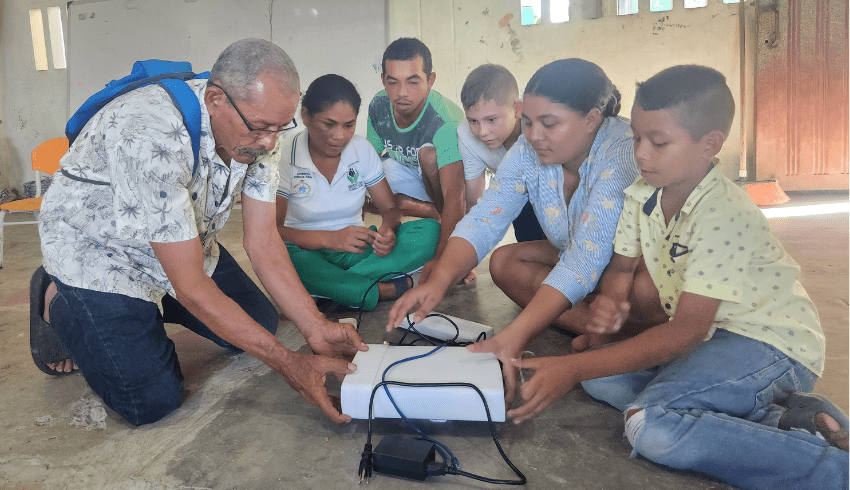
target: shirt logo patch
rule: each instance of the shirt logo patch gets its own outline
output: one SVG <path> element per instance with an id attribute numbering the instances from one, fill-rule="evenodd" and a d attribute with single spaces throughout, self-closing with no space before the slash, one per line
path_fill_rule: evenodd
<path id="1" fill-rule="evenodd" d="M 303 195 L 307 195 L 311 194 L 312 189 L 310 185 L 303 180 L 302 180 L 293 186 L 293 190 L 295 194 Z"/>
<path id="2" fill-rule="evenodd" d="M 348 176 L 347 177 L 349 181 L 352 185 L 356 183 L 360 173 L 356 172 L 353 168 L 350 168 L 348 172 Z"/>
<path id="3" fill-rule="evenodd" d="M 671 262 L 675 263 L 675 259 L 691 252 L 691 251 L 688 247 L 675 242 L 674 242 L 671 247 L 669 251 L 670 259 L 671 257 Z"/>

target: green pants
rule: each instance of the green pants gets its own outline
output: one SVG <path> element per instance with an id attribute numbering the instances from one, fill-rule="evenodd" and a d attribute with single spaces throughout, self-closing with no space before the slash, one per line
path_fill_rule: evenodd
<path id="1" fill-rule="evenodd" d="M 439 237 L 440 226 L 437 221 L 430 219 L 421 219 L 402 223 L 396 231 L 396 244 L 390 254 L 382 258 L 375 255 L 371 246 L 360 254 L 327 250 L 305 250 L 291 243 L 286 243 L 289 254 L 302 282 L 310 294 L 327 297 L 339 303 L 358 308 L 366 294 L 365 309 L 371 311 L 377 306 L 379 295 L 378 286 L 367 291 L 374 281 L 391 272 L 406 273 L 416 270 L 433 257 Z"/>

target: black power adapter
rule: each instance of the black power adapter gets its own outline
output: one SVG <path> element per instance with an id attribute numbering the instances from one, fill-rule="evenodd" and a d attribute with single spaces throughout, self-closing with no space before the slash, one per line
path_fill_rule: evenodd
<path id="1" fill-rule="evenodd" d="M 435 445 L 431 442 L 395 435 L 384 436 L 372 453 L 372 462 L 374 471 L 395 476 L 423 481 L 428 475 L 429 464 L 435 461 Z"/>

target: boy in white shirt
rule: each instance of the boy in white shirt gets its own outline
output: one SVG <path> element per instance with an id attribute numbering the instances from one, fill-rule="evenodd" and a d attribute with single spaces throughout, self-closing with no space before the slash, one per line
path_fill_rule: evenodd
<path id="1" fill-rule="evenodd" d="M 463 160 L 467 211 L 473 207 L 482 196 L 485 185 L 485 170 L 495 174 L 505 154 L 517 140 L 522 131 L 521 120 L 522 106 L 515 77 L 503 65 L 485 64 L 473 70 L 468 76 L 462 88 L 461 99 L 467 120 L 458 126 L 458 146 Z M 546 239 L 529 202 L 513 222 L 515 235 L 518 242 Z"/>

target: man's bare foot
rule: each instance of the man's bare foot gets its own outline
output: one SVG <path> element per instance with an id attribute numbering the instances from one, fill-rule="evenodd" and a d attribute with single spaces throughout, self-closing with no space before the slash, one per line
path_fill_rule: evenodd
<path id="1" fill-rule="evenodd" d="M 70 359 L 65 360 L 54 363 L 48 363 L 47 366 L 54 371 L 59 372 L 69 373 L 80 368 Z"/>
<path id="2" fill-rule="evenodd" d="M 818 413 L 815 417 L 815 424 L 818 430 L 827 442 L 836 447 L 848 452 L 848 432 L 842 428 L 838 421 L 826 413 Z"/>
<path id="3" fill-rule="evenodd" d="M 45 292 L 45 296 L 43 316 L 44 320 L 48 323 L 50 323 L 50 315 L 49 308 L 52 300 L 58 291 L 56 284 L 51 282 Z M 49 368 L 57 372 L 69 373 L 79 368 L 70 358 L 62 361 L 46 364 Z"/>
<path id="4" fill-rule="evenodd" d="M 48 323 L 50 323 L 50 317 L 49 308 L 52 300 L 58 291 L 56 284 L 52 281 L 45 291 L 45 296 L 43 316 L 44 320 Z"/>

